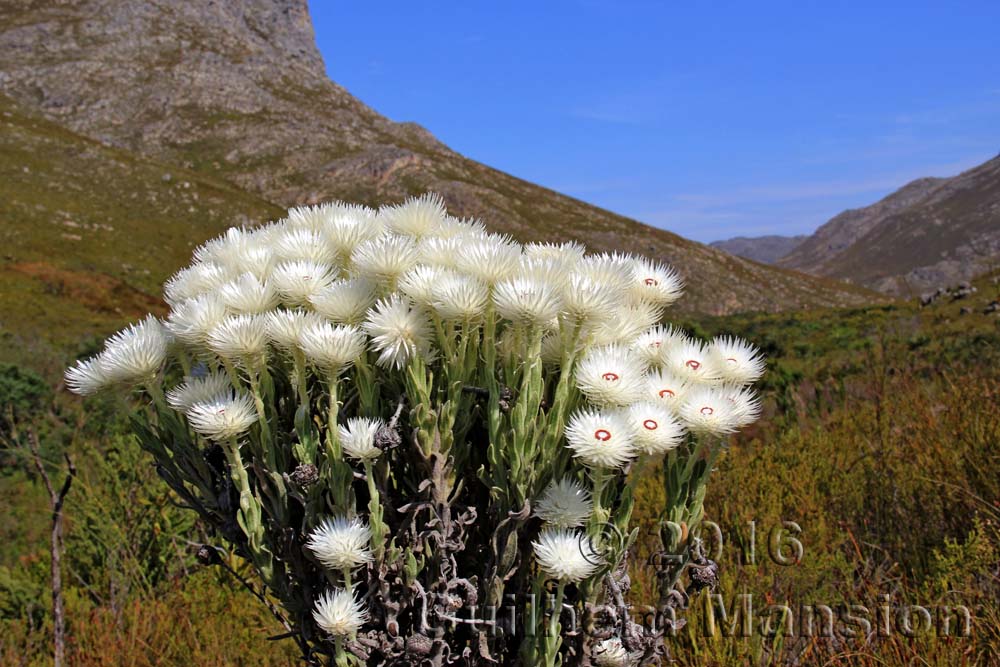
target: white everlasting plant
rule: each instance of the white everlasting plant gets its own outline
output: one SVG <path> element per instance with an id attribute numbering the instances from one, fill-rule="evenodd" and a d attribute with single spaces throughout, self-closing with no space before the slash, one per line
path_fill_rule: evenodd
<path id="1" fill-rule="evenodd" d="M 555 594 L 557 611 L 571 605 L 583 612 L 602 604 L 636 535 L 628 530 L 635 476 L 659 464 L 669 493 L 663 517 L 692 528 L 700 520 L 705 481 L 727 436 L 758 418 L 761 403 L 749 386 L 764 373 L 763 358 L 753 346 L 735 338 L 696 341 L 665 322 L 667 308 L 682 294 L 679 275 L 658 260 L 624 254 L 588 254 L 577 242 L 520 244 L 475 222 L 449 216 L 438 196 L 428 195 L 376 210 L 340 202 L 290 210 L 285 219 L 256 228 L 235 228 L 195 249 L 193 263 L 168 280 L 163 291 L 171 312 L 161 321 L 151 316 L 111 337 L 101 353 L 66 370 L 66 386 L 82 395 L 113 388 L 138 388 L 149 409 L 133 417 L 140 443 L 155 456 L 163 478 L 237 553 L 250 561 L 285 611 L 290 634 L 312 660 L 324 655 L 337 664 L 409 664 L 443 655 L 465 655 L 469 665 L 517 658 L 521 664 L 632 664 L 630 656 L 656 653 L 618 625 L 600 637 L 562 636 L 560 614 L 539 615 L 533 630 L 461 617 L 520 596 Z M 686 534 L 664 538 L 665 551 L 688 557 Z"/>

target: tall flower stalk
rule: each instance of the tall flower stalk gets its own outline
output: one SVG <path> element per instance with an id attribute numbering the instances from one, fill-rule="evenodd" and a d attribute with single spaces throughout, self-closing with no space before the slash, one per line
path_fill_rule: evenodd
<path id="1" fill-rule="evenodd" d="M 684 565 L 704 561 L 692 548 L 691 532 L 701 520 L 707 480 L 729 434 L 755 420 L 761 407 L 750 386 L 764 371 L 756 349 L 735 338 L 695 341 L 663 323 L 667 308 L 680 296 L 681 280 L 671 268 L 650 259 L 620 254 L 587 255 L 577 243 L 524 245 L 448 215 L 440 198 L 429 195 L 377 210 L 340 203 L 292 209 L 284 220 L 255 228 L 235 228 L 195 249 L 193 264 L 168 280 L 164 291 L 172 312 L 161 322 L 152 316 L 110 338 L 102 352 L 66 371 L 67 386 L 79 394 L 132 386 L 149 397 L 132 416 L 139 443 L 155 457 L 162 478 L 233 551 L 254 565 L 308 661 L 345 665 L 444 664 L 460 655 L 467 664 L 637 664 L 663 653 L 662 630 L 641 630 L 621 612 L 629 593 L 622 573 L 636 534 L 629 527 L 635 476 L 660 459 L 667 497 L 663 546 L 662 604 L 677 607 Z M 521 613 L 509 624 L 502 609 L 512 602 Z M 578 617 L 592 621 L 573 630 L 567 624 Z M 540 601 L 553 594 L 551 609 Z"/>

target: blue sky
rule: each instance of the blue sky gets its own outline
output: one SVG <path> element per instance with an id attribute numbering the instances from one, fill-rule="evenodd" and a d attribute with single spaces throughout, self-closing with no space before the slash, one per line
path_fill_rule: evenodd
<path id="1" fill-rule="evenodd" d="M 952 175 L 1000 153 L 1000 2 L 661 2 L 595 1 L 337 2 L 311 1 L 317 39 L 331 77 L 376 110 L 393 119 L 419 122 L 452 148 L 476 160 L 612 210 L 701 241 L 744 235 L 808 233 L 844 208 L 866 205 L 920 175 Z"/>

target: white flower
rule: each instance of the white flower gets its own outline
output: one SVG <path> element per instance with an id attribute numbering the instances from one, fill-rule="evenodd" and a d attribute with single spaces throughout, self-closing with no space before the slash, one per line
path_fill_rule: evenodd
<path id="1" fill-rule="evenodd" d="M 662 366 L 667 362 L 668 354 L 672 349 L 684 343 L 686 339 L 682 332 L 670 326 L 657 325 L 649 329 L 638 337 L 632 344 L 631 349 L 641 356 L 650 366 Z"/>
<path id="2" fill-rule="evenodd" d="M 566 268 L 571 268 L 583 259 L 585 252 L 585 246 L 572 241 L 559 244 L 549 243 L 529 243 L 524 246 L 524 253 L 527 258 L 534 260 L 550 261 Z"/>
<path id="3" fill-rule="evenodd" d="M 432 193 L 427 193 L 417 198 L 412 198 L 397 206 L 386 207 L 380 210 L 379 215 L 389 229 L 398 234 L 419 238 L 431 235 L 441 228 L 447 215 L 444 202 L 440 195 Z"/>
<path id="4" fill-rule="evenodd" d="M 634 259 L 633 268 L 634 277 L 631 291 L 635 298 L 660 306 L 668 306 L 675 302 L 682 294 L 683 282 L 674 269 L 645 258 Z"/>
<path id="5" fill-rule="evenodd" d="M 611 345 L 592 349 L 585 355 L 576 368 L 576 378 L 577 386 L 592 403 L 599 406 L 624 406 L 641 399 L 645 392 L 645 378 L 646 366 L 640 358 L 622 346 Z"/>
<path id="6" fill-rule="evenodd" d="M 764 358 L 756 347 L 741 338 L 727 336 L 714 338 L 709 349 L 716 367 L 723 380 L 743 385 L 751 384 L 757 380 L 763 375 L 765 368 Z"/>
<path id="7" fill-rule="evenodd" d="M 280 263 L 272 273 L 271 281 L 285 303 L 291 306 L 304 306 L 308 304 L 310 298 L 326 287 L 333 279 L 333 267 L 327 264 L 321 264 L 304 260 Z"/>
<path id="8" fill-rule="evenodd" d="M 544 520 L 548 525 L 558 528 L 569 528 L 582 526 L 590 516 L 593 506 L 590 493 L 569 476 L 560 480 L 551 482 L 535 505 L 535 515 Z"/>
<path id="9" fill-rule="evenodd" d="M 581 322 L 589 322 L 607 320 L 612 317 L 622 299 L 622 291 L 616 284 L 601 282 L 584 274 L 574 273 L 569 276 L 562 289 L 562 295 L 565 311 L 574 319 Z"/>
<path id="10" fill-rule="evenodd" d="M 388 283 L 395 281 L 402 275 L 415 266 L 417 261 L 417 252 L 415 242 L 409 237 L 393 235 L 387 235 L 379 238 L 364 242 L 357 246 L 351 256 L 351 262 L 359 275 Z"/>
<path id="11" fill-rule="evenodd" d="M 341 372 L 356 362 L 364 352 L 365 340 L 361 330 L 351 325 L 334 325 L 325 321 L 305 323 L 299 335 L 298 344 L 309 361 L 319 367 L 329 372 Z"/>
<path id="12" fill-rule="evenodd" d="M 165 327 L 176 337 L 185 343 L 194 346 L 204 346 L 211 331 L 221 323 L 227 316 L 227 308 L 217 293 L 209 293 L 188 299 L 177 305 L 169 315 Z"/>
<path id="13" fill-rule="evenodd" d="M 675 448 L 680 444 L 684 437 L 685 431 L 684 427 L 667 407 L 650 401 L 644 401 L 630 405 L 627 411 L 635 433 L 635 446 L 644 453 L 652 455 L 662 454 Z"/>
<path id="14" fill-rule="evenodd" d="M 187 299 L 193 298 L 217 288 L 226 282 L 229 278 L 229 273 L 220 266 L 214 263 L 204 262 L 206 263 L 197 263 L 178 272 L 167 281 L 164 286 L 164 298 L 170 305 L 175 305 Z"/>
<path id="15" fill-rule="evenodd" d="M 602 563 L 589 541 L 582 532 L 548 528 L 541 532 L 537 541 L 532 543 L 537 563 L 545 574 L 562 582 L 577 583 L 594 574 Z"/>
<path id="16" fill-rule="evenodd" d="M 476 238 L 480 238 L 489 236 L 485 226 L 479 219 L 467 218 L 460 219 L 453 216 L 447 215 L 439 226 L 435 232 L 435 236 L 444 239 L 460 239 L 466 241 Z"/>
<path id="17" fill-rule="evenodd" d="M 266 359 L 268 340 L 265 317 L 261 315 L 238 315 L 227 317 L 209 333 L 206 343 L 209 349 L 224 359 L 231 361 L 249 369 L 257 369 Z"/>
<path id="18" fill-rule="evenodd" d="M 306 546 L 316 557 L 319 562 L 332 571 L 352 570 L 372 561 L 372 554 L 370 549 L 371 531 L 369 526 L 356 518 L 337 517 L 326 519 L 310 533 Z"/>
<path id="19" fill-rule="evenodd" d="M 417 245 L 419 261 L 435 267 L 457 269 L 460 248 L 468 241 L 460 237 L 441 238 L 437 237 L 422 238 Z"/>
<path id="20" fill-rule="evenodd" d="M 454 272 L 440 266 L 418 265 L 409 271 L 400 279 L 398 287 L 400 291 L 412 300 L 415 304 L 426 307 L 430 307 L 434 299 L 434 289 L 446 276 L 451 277 L 457 275 Z"/>
<path id="21" fill-rule="evenodd" d="M 603 411 L 583 410 L 574 414 L 567 425 L 566 436 L 568 446 L 586 466 L 598 468 L 622 468 L 635 456 L 636 450 L 634 445 L 635 435 L 634 429 L 628 419 L 617 411 Z"/>
<path id="22" fill-rule="evenodd" d="M 313 612 L 314 621 L 322 630 L 335 637 L 346 637 L 353 636 L 369 619 L 368 612 L 352 593 L 338 589 L 323 593 L 316 602 Z"/>
<path id="23" fill-rule="evenodd" d="M 393 294 L 388 299 L 379 301 L 369 314 L 363 329 L 372 339 L 371 343 L 374 350 L 380 353 L 377 363 L 383 367 L 403 368 L 412 357 L 419 355 L 427 358 L 430 354 L 430 342 L 431 328 L 426 316 L 412 308 L 397 294 Z"/>
<path id="24" fill-rule="evenodd" d="M 618 292 L 623 293 L 631 286 L 634 280 L 634 268 L 635 258 L 630 255 L 618 253 L 603 253 L 599 255 L 585 257 L 576 268 L 577 272 L 590 278 L 596 282 L 608 285 Z"/>
<path id="25" fill-rule="evenodd" d="M 243 273 L 239 278 L 222 285 L 219 289 L 220 298 L 231 313 L 238 314 L 255 314 L 265 312 L 275 307 L 278 303 L 278 296 L 268 281 L 260 282 L 253 273 Z"/>
<path id="26" fill-rule="evenodd" d="M 313 311 L 279 309 L 266 314 L 266 329 L 269 340 L 277 347 L 286 351 L 298 348 L 301 331 L 306 325 L 323 323 L 323 319 Z"/>
<path id="27" fill-rule="evenodd" d="M 113 335 L 107 342 L 104 350 L 100 356 L 101 371 L 110 382 L 135 383 L 152 378 L 158 373 L 165 360 L 169 341 L 166 331 L 158 319 L 151 315 L 143 321 Z"/>
<path id="28" fill-rule="evenodd" d="M 336 216 L 324 226 L 323 233 L 328 245 L 336 254 L 338 263 L 346 263 L 357 246 L 363 242 L 376 238 L 382 234 L 382 226 L 376 221 L 375 212 L 370 209 L 353 209 L 349 212 Z"/>
<path id="29" fill-rule="evenodd" d="M 689 430 L 700 435 L 719 437 L 732 433 L 738 428 L 739 418 L 730 399 L 719 389 L 711 387 L 700 387 L 688 393 L 681 407 L 680 416 L 686 424 Z"/>
<path id="30" fill-rule="evenodd" d="M 594 649 L 593 656 L 595 664 L 599 667 L 626 667 L 632 663 L 629 654 L 623 645 L 621 640 L 617 637 L 613 637 L 599 642 Z"/>
<path id="31" fill-rule="evenodd" d="M 208 401 L 217 396 L 224 393 L 231 388 L 229 377 L 224 373 L 213 372 L 199 377 L 186 377 L 184 382 L 174 387 L 166 393 L 166 402 L 174 409 L 184 413 L 196 403 Z"/>
<path id="32" fill-rule="evenodd" d="M 484 314 L 489 296 L 489 290 L 485 283 L 475 278 L 456 274 L 445 276 L 432 287 L 432 299 L 431 306 L 440 317 L 445 320 L 458 320 L 465 321 L 477 319 Z"/>
<path id="33" fill-rule="evenodd" d="M 311 231 L 320 231 L 341 208 L 342 204 L 335 202 L 318 205 L 296 207 L 288 210 L 287 223 L 289 227 Z"/>
<path id="34" fill-rule="evenodd" d="M 375 286 L 368 280 L 361 278 L 335 281 L 319 292 L 310 297 L 310 302 L 318 313 L 335 322 L 346 323 L 358 323 L 363 320 L 368 310 L 375 302 Z"/>
<path id="35" fill-rule="evenodd" d="M 334 264 L 337 259 L 336 253 L 327 243 L 325 238 L 320 232 L 302 228 L 292 228 L 276 238 L 273 249 L 280 260 L 289 261 L 303 260 L 317 264 Z"/>
<path id="36" fill-rule="evenodd" d="M 226 391 L 212 398 L 194 403 L 186 411 L 189 422 L 194 430 L 208 439 L 220 441 L 236 437 L 246 432 L 258 419 L 252 398 L 249 394 Z"/>
<path id="37" fill-rule="evenodd" d="M 65 382 L 69 390 L 79 395 L 90 395 L 108 386 L 112 382 L 103 371 L 103 361 L 100 355 L 88 359 L 77 361 L 75 366 L 68 368 L 64 374 Z"/>
<path id="38" fill-rule="evenodd" d="M 716 384 L 720 379 L 719 372 L 712 356 L 706 347 L 699 342 L 688 340 L 684 342 L 674 346 L 667 352 L 664 368 L 679 378 L 695 383 L 706 384 Z"/>
<path id="39" fill-rule="evenodd" d="M 466 242 L 461 247 L 458 259 L 458 266 L 462 271 L 478 278 L 487 284 L 492 285 L 512 275 L 517 269 L 521 256 L 521 247 L 506 236 L 491 235 L 483 239 Z"/>
<path id="40" fill-rule="evenodd" d="M 685 397 L 692 385 L 668 372 L 656 371 L 649 374 L 646 379 L 648 398 L 669 408 L 674 414 L 678 413 Z"/>
<path id="41" fill-rule="evenodd" d="M 558 317 L 562 308 L 562 299 L 559 293 L 546 283 L 529 278 L 519 277 L 499 282 L 495 287 L 493 296 L 497 311 L 501 316 L 514 322 L 538 325 L 547 324 Z"/>
<path id="42" fill-rule="evenodd" d="M 637 303 L 628 303 L 617 306 L 612 313 L 610 318 L 595 323 L 591 337 L 592 343 L 598 345 L 604 345 L 614 343 L 630 345 L 662 318 L 662 312 L 658 307 L 645 303 Z"/>
<path id="43" fill-rule="evenodd" d="M 341 425 L 338 430 L 340 443 L 345 455 L 351 458 L 362 460 L 374 460 L 383 453 L 375 444 L 375 437 L 377 433 L 385 424 L 381 419 L 361 418 L 350 418 L 346 425 Z"/>
<path id="44" fill-rule="evenodd" d="M 759 419 L 762 409 L 761 401 L 758 395 L 752 390 L 746 387 L 736 386 L 724 386 L 719 389 L 732 405 L 735 416 L 737 428 L 741 428 L 753 423 Z"/>

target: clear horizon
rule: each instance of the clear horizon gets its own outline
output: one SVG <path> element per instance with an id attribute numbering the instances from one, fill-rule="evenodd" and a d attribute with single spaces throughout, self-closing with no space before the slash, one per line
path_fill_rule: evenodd
<path id="1" fill-rule="evenodd" d="M 849 12 L 825 6 L 770 2 L 767 7 L 729 6 L 724 11 L 640 2 L 555 2 L 538 4 L 311 3 L 317 41 L 331 78 L 372 108 L 394 120 L 418 122 L 456 151 L 480 162 L 638 220 L 704 242 L 739 236 L 807 234 L 841 211 L 871 204 L 917 177 L 953 175 L 996 156 L 1000 148 L 1000 38 L 1000 3 L 968 2 L 942 7 L 927 3 L 888 3 Z M 364 31 L 343 26 L 379 26 Z"/>

